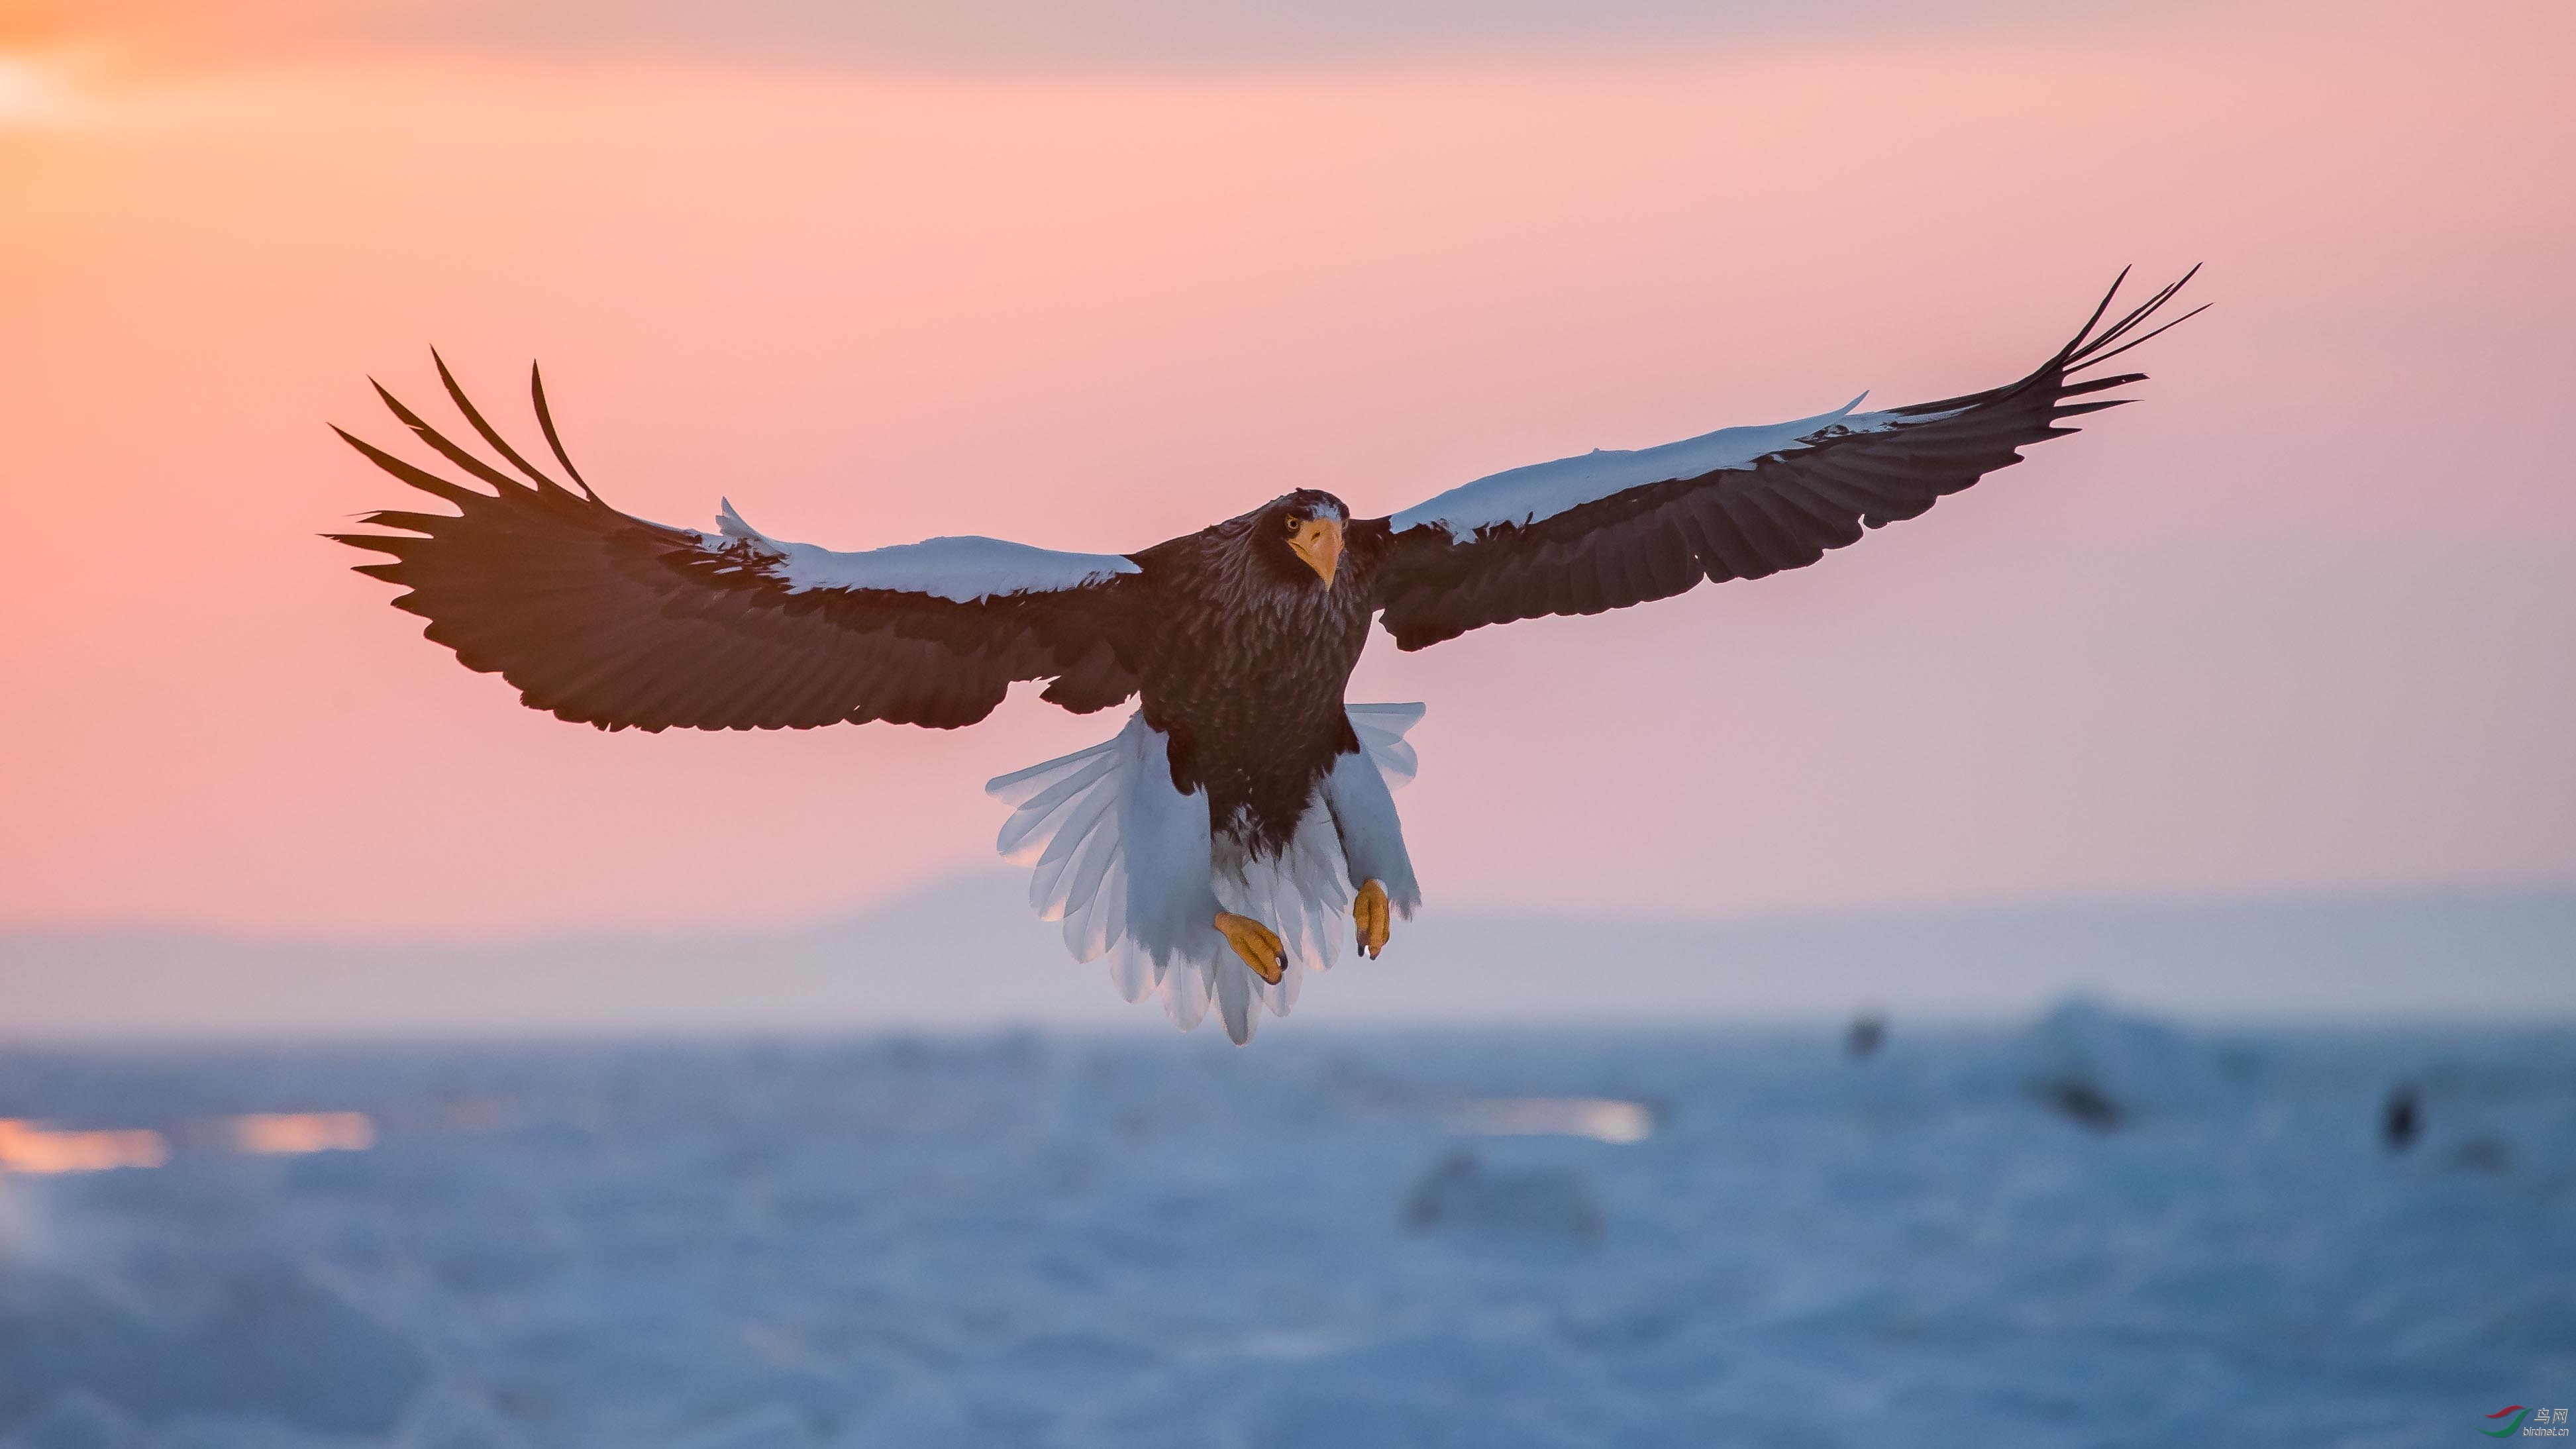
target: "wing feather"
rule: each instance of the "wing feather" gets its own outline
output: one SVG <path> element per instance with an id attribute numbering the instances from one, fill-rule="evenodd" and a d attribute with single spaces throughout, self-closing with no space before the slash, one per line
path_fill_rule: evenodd
<path id="1" fill-rule="evenodd" d="M 384 532 L 329 535 L 383 557 L 355 569 L 403 588 L 394 605 L 428 620 L 424 633 L 473 671 L 501 673 L 531 707 L 604 728 L 794 728 L 876 720 L 949 728 L 983 719 L 1018 679 L 1056 680 L 1045 697 L 1079 713 L 1109 707 L 1135 691 L 1136 565 L 1125 557 L 1057 553 L 989 539 L 945 539 L 852 555 L 771 539 L 743 525 L 728 504 L 717 534 L 656 524 L 609 508 L 572 467 L 533 369 L 531 398 L 550 451 L 579 491 L 561 485 L 502 438 L 434 355 L 440 381 L 473 432 L 522 477 L 515 477 L 449 438 L 380 385 L 376 390 L 398 422 L 481 489 L 451 480 L 335 428 L 369 462 L 458 511 L 376 510 L 361 521 Z"/>
<path id="2" fill-rule="evenodd" d="M 1940 499 L 2016 462 L 2029 444 L 2078 431 L 2063 420 L 2121 405 L 2125 398 L 2072 401 L 2144 379 L 2142 374 L 2078 376 L 2198 313 L 2199 308 L 2144 331 L 2196 269 L 2096 331 L 2121 286 L 2117 281 L 2072 340 L 2026 378 L 1987 392 L 1872 413 L 1845 408 L 1792 424 L 1734 429 L 1636 453 L 1598 453 L 1510 471 L 1451 491 L 1401 514 L 1353 524 L 1352 547 L 1372 550 L 1384 625 L 1403 649 L 1417 649 L 1486 625 L 1549 614 L 1588 614 L 1681 593 L 1703 580 L 1754 578 L 1809 565 L 1888 523 L 1918 516 Z"/>

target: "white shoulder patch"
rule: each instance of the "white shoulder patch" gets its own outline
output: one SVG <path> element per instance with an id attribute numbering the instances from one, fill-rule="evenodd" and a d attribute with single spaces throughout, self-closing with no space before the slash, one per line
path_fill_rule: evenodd
<path id="1" fill-rule="evenodd" d="M 1140 572 L 1137 565 L 1123 556 L 1054 551 L 992 538 L 972 536 L 947 537 L 859 552 L 839 552 L 812 545 L 773 539 L 750 527 L 726 499 L 718 515 L 719 538 L 698 534 L 711 548 L 746 543 L 771 564 L 771 572 L 796 592 L 831 589 L 880 590 L 921 594 L 966 603 L 1008 595 L 1066 590 L 1102 582 L 1120 574 Z"/>

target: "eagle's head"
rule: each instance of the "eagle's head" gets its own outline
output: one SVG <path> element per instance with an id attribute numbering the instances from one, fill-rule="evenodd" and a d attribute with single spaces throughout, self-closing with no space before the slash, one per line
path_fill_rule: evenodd
<path id="1" fill-rule="evenodd" d="M 1251 536 L 1253 546 L 1284 580 L 1309 584 L 1317 578 L 1325 590 L 1331 589 L 1344 547 L 1349 510 L 1337 497 L 1317 489 L 1301 489 L 1272 501 L 1256 518 Z"/>

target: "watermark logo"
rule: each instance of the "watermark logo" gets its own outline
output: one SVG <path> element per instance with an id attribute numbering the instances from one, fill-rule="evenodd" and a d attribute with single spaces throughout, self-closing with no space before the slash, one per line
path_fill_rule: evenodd
<path id="1" fill-rule="evenodd" d="M 2519 1434 L 2524 1437 L 2566 1437 L 2569 1433 L 2567 1408 L 2529 1408 L 2519 1405 L 2510 1405 L 2483 1417 L 2492 1420 L 2505 1420 L 2501 1427 L 2477 1430 L 2483 1435 L 2499 1439 Z"/>

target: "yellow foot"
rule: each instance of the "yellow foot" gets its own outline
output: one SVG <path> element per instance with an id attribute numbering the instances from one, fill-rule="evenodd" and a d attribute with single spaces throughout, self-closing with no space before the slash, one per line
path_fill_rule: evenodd
<path id="1" fill-rule="evenodd" d="M 1391 932 L 1391 912 L 1387 893 L 1381 881 L 1371 878 L 1360 887 L 1352 908 L 1359 950 L 1372 958 L 1377 957 L 1389 940 Z"/>
<path id="2" fill-rule="evenodd" d="M 1270 984 L 1277 984 L 1283 978 L 1285 961 L 1282 941 L 1269 927 L 1247 917 L 1221 911 L 1214 917 L 1214 926 L 1222 933 L 1233 950 L 1254 973 Z"/>

